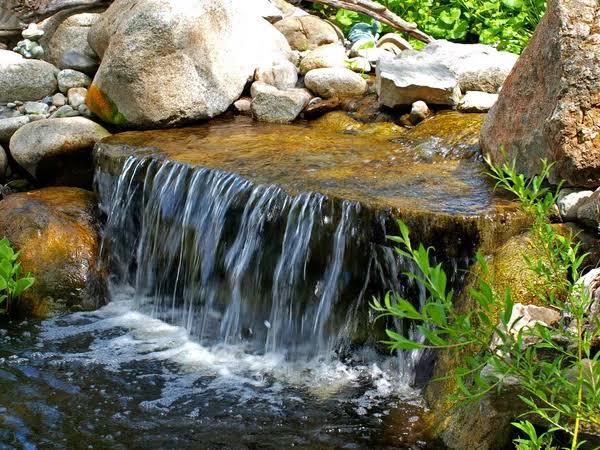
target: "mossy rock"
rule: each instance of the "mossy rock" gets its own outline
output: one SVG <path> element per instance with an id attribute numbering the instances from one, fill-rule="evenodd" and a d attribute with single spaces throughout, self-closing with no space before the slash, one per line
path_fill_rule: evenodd
<path id="1" fill-rule="evenodd" d="M 29 192 L 13 194 L 0 201 L 0 237 L 7 237 L 19 253 L 24 273 L 31 272 L 35 279 L 35 284 L 14 305 L 10 305 L 11 314 L 18 316 L 42 317 L 61 309 L 93 309 L 103 301 L 105 296 L 105 278 L 97 268 L 99 244 L 99 237 L 95 195 L 88 191 L 76 188 L 52 187 Z"/>
<path id="2" fill-rule="evenodd" d="M 479 351 L 477 347 L 470 347 L 459 354 L 443 351 L 439 352 L 433 379 L 426 388 L 425 395 L 435 419 L 432 433 L 451 449 L 471 449 L 475 441 L 478 449 L 489 450 L 508 448 L 511 438 L 511 422 L 520 414 L 517 398 L 509 393 L 488 396 L 477 402 L 471 404 L 456 406 L 448 399 L 449 395 L 457 392 L 458 387 L 452 375 L 462 364 L 465 358 Z M 488 262 L 488 273 L 485 277 L 495 292 L 501 295 L 506 289 L 510 289 L 514 303 L 533 304 L 541 304 L 531 291 L 541 286 L 541 282 L 536 274 L 528 268 L 525 256 L 534 260 L 540 257 L 542 253 L 533 245 L 531 232 L 524 232 L 509 239 L 490 256 Z M 466 294 L 471 286 L 477 281 L 479 272 L 475 268 L 463 293 L 457 301 L 458 311 L 474 311 L 479 305 Z M 492 322 L 498 321 L 498 317 L 491 317 Z"/>

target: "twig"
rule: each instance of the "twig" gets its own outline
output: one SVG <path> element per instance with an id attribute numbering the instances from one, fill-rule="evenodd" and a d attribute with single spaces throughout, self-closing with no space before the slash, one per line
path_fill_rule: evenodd
<path id="1" fill-rule="evenodd" d="M 395 29 L 406 33 L 423 42 L 429 43 L 435 40 L 432 37 L 417 28 L 416 24 L 408 22 L 404 20 L 381 4 L 371 0 L 307 0 L 314 3 L 318 3 L 334 7 L 340 9 L 344 9 L 364 14 L 390 26 Z"/>

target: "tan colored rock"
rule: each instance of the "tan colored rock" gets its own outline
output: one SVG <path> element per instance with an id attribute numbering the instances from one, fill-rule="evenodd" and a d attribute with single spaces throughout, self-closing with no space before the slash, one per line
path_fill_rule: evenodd
<path id="1" fill-rule="evenodd" d="M 481 134 L 482 148 L 497 162 L 515 159 L 517 170 L 530 176 L 540 172 L 542 157 L 554 163 L 551 180 L 557 182 L 562 179 L 572 186 L 591 187 L 600 187 L 600 68 L 600 33 L 597 20 L 599 9 L 596 0 L 550 0 L 545 15 L 525 50 L 506 81 L 496 104 L 489 113 Z"/>
<path id="2" fill-rule="evenodd" d="M 340 97 L 349 97 L 367 94 L 367 81 L 359 74 L 345 68 L 322 68 L 313 70 L 307 73 L 305 77 L 305 83 L 306 87 L 319 96 L 325 98 Z"/>
<path id="3" fill-rule="evenodd" d="M 21 262 L 24 272 L 31 272 L 36 280 L 34 285 L 11 310 L 18 314 L 42 316 L 59 307 L 93 309 L 105 301 L 105 279 L 97 269 L 99 238 L 96 206 L 97 202 L 93 193 L 81 189 L 60 187 L 10 195 L 0 202 L 0 236 L 6 236 L 20 253 Z"/>
<path id="4" fill-rule="evenodd" d="M 323 45 L 335 43 L 341 45 L 342 43 L 338 32 L 333 25 L 315 16 L 309 15 L 296 17 L 288 17 L 276 23 L 275 26 L 286 38 L 292 48 L 301 51 L 309 50 Z"/>
<path id="5" fill-rule="evenodd" d="M 303 75 L 314 69 L 339 67 L 346 67 L 347 63 L 347 55 L 344 47 L 336 43 L 337 44 L 332 44 L 324 45 L 304 53 L 300 65 L 300 73 Z"/>

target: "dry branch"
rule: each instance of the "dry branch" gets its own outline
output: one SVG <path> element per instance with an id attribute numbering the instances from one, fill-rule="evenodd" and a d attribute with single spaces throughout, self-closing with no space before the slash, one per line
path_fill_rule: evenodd
<path id="1" fill-rule="evenodd" d="M 427 43 L 433 42 L 433 38 L 417 28 L 416 24 L 408 22 L 404 20 L 381 4 L 371 0 L 307 0 L 314 3 L 318 3 L 334 7 L 340 9 L 344 9 L 364 14 L 390 26 L 395 29 L 408 34 L 421 41 Z"/>

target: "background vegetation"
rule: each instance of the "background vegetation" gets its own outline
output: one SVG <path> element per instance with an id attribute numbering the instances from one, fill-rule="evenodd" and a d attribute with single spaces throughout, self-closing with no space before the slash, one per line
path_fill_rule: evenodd
<path id="1" fill-rule="evenodd" d="M 544 13 L 546 4 L 545 0 L 378 0 L 404 19 L 417 24 L 420 29 L 437 39 L 445 39 L 456 42 L 481 43 L 493 45 L 502 50 L 521 53 Z M 360 14 L 345 10 L 336 11 L 320 6 L 316 6 L 325 14 L 336 21 L 343 29 L 346 34 L 352 26 L 360 21 L 370 23 L 371 19 Z M 384 31 L 394 31 L 384 27 Z M 423 44 L 411 41 L 418 46 Z"/>

